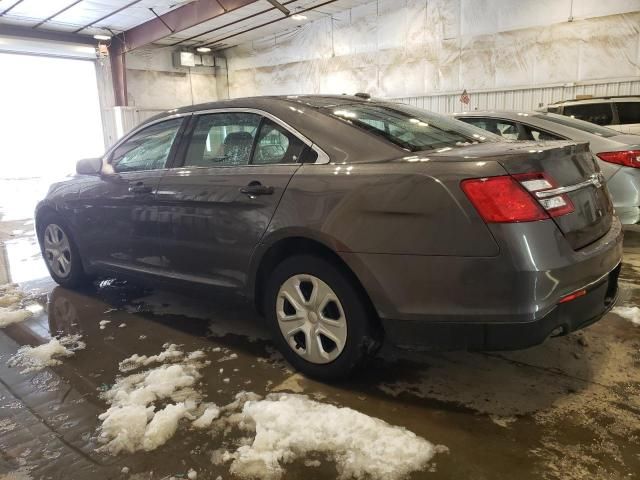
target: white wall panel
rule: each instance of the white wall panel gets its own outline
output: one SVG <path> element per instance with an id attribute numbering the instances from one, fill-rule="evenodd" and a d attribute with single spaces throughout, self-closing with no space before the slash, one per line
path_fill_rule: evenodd
<path id="1" fill-rule="evenodd" d="M 281 93 L 301 94 L 305 93 L 326 94 L 365 91 L 379 97 L 404 97 L 428 95 L 444 95 L 466 89 L 471 93 L 482 91 L 520 91 L 529 87 L 572 82 L 601 83 L 640 76 L 640 0 L 378 0 L 304 25 L 295 31 L 282 36 L 273 36 L 225 50 L 229 66 L 229 89 L 232 97 Z"/>

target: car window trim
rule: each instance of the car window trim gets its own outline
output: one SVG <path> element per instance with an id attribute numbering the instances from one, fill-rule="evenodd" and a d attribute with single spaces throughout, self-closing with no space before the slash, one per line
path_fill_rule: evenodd
<path id="1" fill-rule="evenodd" d="M 112 165 L 113 155 L 118 148 L 138 133 L 154 125 L 179 118 L 192 116 L 191 112 L 187 113 L 177 114 L 165 117 L 152 121 L 141 124 L 136 127 L 126 134 L 108 150 L 102 158 L 103 166 L 106 164 Z M 116 172 L 116 174 L 120 175 L 128 173 L 136 173 L 145 172 L 164 171 L 170 169 L 170 165 L 173 163 L 174 157 L 177 152 L 177 148 L 180 143 L 185 127 L 189 123 L 183 120 L 173 141 L 171 149 L 164 168 L 160 169 L 137 170 L 128 172 Z"/>
<path id="2" fill-rule="evenodd" d="M 310 163 L 309 165 L 330 163 L 330 156 L 316 144 L 293 127 L 276 116 L 266 111 L 259 109 L 234 107 L 232 108 L 222 108 L 202 110 L 191 112 L 195 120 L 197 116 L 212 114 L 237 113 L 250 113 L 259 115 L 272 121 L 287 131 L 318 154 L 318 158 L 315 163 Z M 252 156 L 249 163 L 245 165 L 238 165 L 241 166 L 262 167 L 269 166 L 295 165 L 298 163 L 277 163 L 265 165 L 257 164 L 252 164 Z M 185 158 L 184 151 L 182 156 L 173 168 L 188 168 L 184 164 Z M 236 166 L 227 166 L 221 165 L 219 166 L 207 166 L 201 168 L 217 168 L 238 167 Z M 256 139 L 259 132 L 259 128 L 256 133 Z M 259 126 L 262 126 L 262 118 Z"/>

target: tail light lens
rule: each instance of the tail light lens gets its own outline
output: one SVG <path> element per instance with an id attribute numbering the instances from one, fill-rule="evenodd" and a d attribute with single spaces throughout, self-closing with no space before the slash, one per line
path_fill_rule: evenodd
<path id="1" fill-rule="evenodd" d="M 547 219 L 548 215 L 542 207 L 523 187 L 517 180 L 510 176 L 499 176 L 486 178 L 463 180 L 461 187 L 486 223 L 505 223 L 528 222 Z"/>
<path id="2" fill-rule="evenodd" d="M 640 168 L 640 150 L 632 150 L 628 151 L 602 152 L 597 154 L 597 157 L 606 162 L 634 168 Z"/>
<path id="3" fill-rule="evenodd" d="M 486 223 L 512 223 L 538 221 L 574 212 L 574 207 L 570 199 L 564 194 L 538 199 L 534 198 L 535 193 L 556 187 L 554 180 L 542 173 L 511 175 L 465 180 L 461 182 L 461 187 Z"/>

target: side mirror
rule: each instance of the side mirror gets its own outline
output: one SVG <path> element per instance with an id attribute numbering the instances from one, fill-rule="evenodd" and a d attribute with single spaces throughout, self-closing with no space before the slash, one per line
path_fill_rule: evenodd
<path id="1" fill-rule="evenodd" d="M 88 159 L 83 159 L 78 161 L 76 165 L 76 173 L 84 175 L 96 175 L 101 173 L 102 167 L 102 158 L 90 158 Z"/>

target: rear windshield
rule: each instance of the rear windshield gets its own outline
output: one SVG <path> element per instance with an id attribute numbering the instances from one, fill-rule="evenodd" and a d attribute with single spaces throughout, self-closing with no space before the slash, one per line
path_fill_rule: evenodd
<path id="1" fill-rule="evenodd" d="M 329 113 L 333 116 L 376 135 L 380 136 L 397 145 L 412 152 L 462 146 L 489 141 L 500 141 L 501 139 L 480 129 L 448 117 L 401 104 L 362 103 L 346 105 L 332 108 Z"/>
<path id="2" fill-rule="evenodd" d="M 591 123 L 562 115 L 550 113 L 541 113 L 533 115 L 534 118 L 545 119 L 552 122 L 593 134 L 606 138 L 618 135 L 620 135 L 620 132 Z"/>

